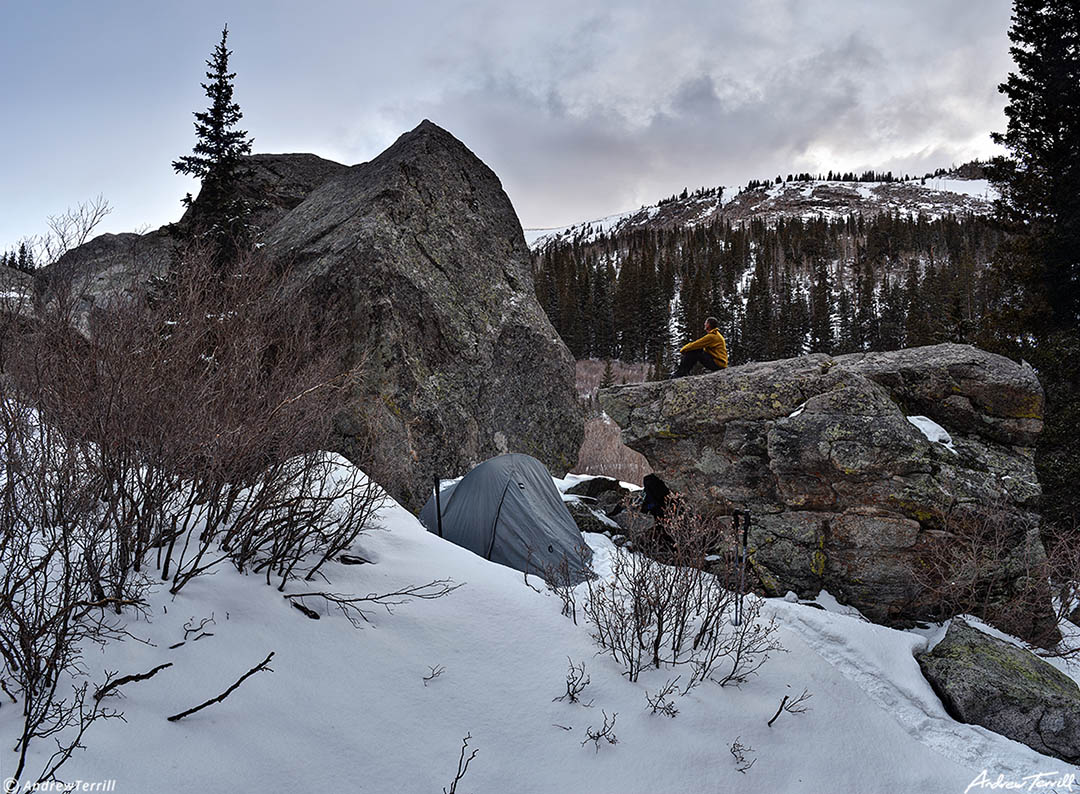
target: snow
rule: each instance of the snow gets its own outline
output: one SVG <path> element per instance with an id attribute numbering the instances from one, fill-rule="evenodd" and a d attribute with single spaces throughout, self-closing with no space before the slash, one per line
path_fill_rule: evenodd
<path id="1" fill-rule="evenodd" d="M 990 201 L 996 200 L 1000 196 L 988 180 L 979 179 L 934 178 L 926 180 L 926 187 L 935 190 L 959 194 Z"/>
<path id="2" fill-rule="evenodd" d="M 929 418 L 924 416 L 915 415 L 907 417 L 908 421 L 913 425 L 932 443 L 938 443 L 948 449 L 955 455 L 959 454 L 953 445 L 951 437 L 945 429 Z"/>
<path id="3" fill-rule="evenodd" d="M 632 684 L 610 658 L 600 654 L 580 613 L 577 625 L 562 615 L 558 597 L 526 587 L 522 573 L 494 564 L 426 532 L 411 513 L 392 503 L 379 513 L 380 529 L 365 533 L 352 551 L 374 564 L 325 567 L 329 584 L 295 583 L 289 591 L 321 589 L 365 595 L 448 577 L 463 586 L 444 598 L 401 605 L 357 630 L 341 614 L 324 610 L 321 621 L 309 620 L 259 579 L 222 566 L 170 598 L 163 587 L 152 596 L 148 620 L 132 618 L 127 628 L 136 640 L 85 649 L 85 668 L 96 683 L 110 670 L 129 675 L 170 661 L 174 665 L 149 680 L 126 685 L 110 705 L 123 711 L 126 719 L 91 726 L 81 751 L 65 766 L 65 780 L 117 780 L 115 791 L 228 791 L 437 792 L 453 780 L 463 736 L 479 751 L 458 789 L 463 792 L 591 792 L 962 792 L 981 773 L 1014 777 L 1063 769 L 1063 764 L 986 730 L 952 721 L 920 672 L 912 653 L 928 646 L 927 636 L 870 624 L 824 592 L 816 600 L 825 610 L 778 598 L 765 601 L 764 617 L 777 616 L 783 652 L 740 688 L 703 685 L 678 701 L 674 720 L 648 713 L 644 697 L 678 673 L 651 669 Z M 257 673 L 222 702 L 173 724 L 164 718 L 218 694 L 273 650 L 272 672 Z M 569 660 L 588 666 L 590 708 L 559 701 Z M 6 703 L 0 710 L 0 773 L 10 768 L 20 711 Z M 600 726 L 603 712 L 617 714 L 618 745 L 582 746 L 586 728 Z M 805 688 L 813 694 L 805 714 L 783 714 L 771 728 L 766 724 L 785 694 L 796 696 Z M 597 571 L 606 575 L 615 546 L 605 536 L 587 535 Z M 175 648 L 187 621 L 213 617 L 208 636 Z M 737 736 L 758 761 L 746 774 L 738 773 L 728 749 Z M 51 750 L 45 741 L 32 751 L 32 768 L 39 768 Z M 561 491 L 586 478 L 570 474 L 556 481 Z M 445 672 L 425 683 L 423 679 L 440 665 Z"/>

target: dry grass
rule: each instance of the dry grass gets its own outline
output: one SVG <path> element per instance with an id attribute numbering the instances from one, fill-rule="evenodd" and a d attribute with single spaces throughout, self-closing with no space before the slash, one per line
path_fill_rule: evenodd
<path id="1" fill-rule="evenodd" d="M 620 429 L 613 421 L 602 415 L 596 402 L 596 393 L 603 379 L 606 366 L 606 361 L 591 359 L 576 362 L 576 384 L 579 395 L 585 401 L 587 414 L 584 438 L 573 473 L 608 476 L 641 486 L 644 476 L 652 471 L 645 457 L 622 444 L 620 438 Z M 611 361 L 615 384 L 644 382 L 649 367 L 642 364 L 629 365 L 618 361 Z"/>

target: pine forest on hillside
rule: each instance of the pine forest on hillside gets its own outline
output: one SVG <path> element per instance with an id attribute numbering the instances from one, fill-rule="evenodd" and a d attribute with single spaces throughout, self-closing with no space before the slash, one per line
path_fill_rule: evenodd
<path id="1" fill-rule="evenodd" d="M 985 217 L 948 215 L 931 221 L 924 216 L 882 214 L 869 218 L 854 216 L 838 221 L 791 218 L 735 224 L 724 220 L 694 227 L 618 231 L 589 242 L 552 240 L 533 255 L 537 298 L 576 358 L 613 358 L 650 364 L 653 376 L 671 371 L 676 348 L 699 335 L 705 317 L 715 315 L 728 344 L 732 365 L 819 352 L 835 354 L 865 350 L 886 350 L 951 341 L 994 347 L 992 317 L 1009 303 L 1010 294 L 995 258 L 1004 233 Z"/>

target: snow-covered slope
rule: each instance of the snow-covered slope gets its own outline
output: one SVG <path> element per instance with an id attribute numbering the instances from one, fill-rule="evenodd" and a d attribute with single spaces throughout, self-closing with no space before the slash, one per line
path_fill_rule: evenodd
<path id="1" fill-rule="evenodd" d="M 665 228 L 675 226 L 692 226 L 720 219 L 740 223 L 759 218 L 771 222 L 784 218 L 812 219 L 821 217 L 834 220 L 854 215 L 871 216 L 887 212 L 916 216 L 921 214 L 932 220 L 945 215 L 990 215 L 996 194 L 987 179 L 940 178 L 920 180 L 881 182 L 815 181 L 795 181 L 773 184 L 748 190 L 729 187 L 712 189 L 599 219 L 556 229 L 525 229 L 526 241 L 535 250 L 554 240 L 585 242 L 595 241 L 601 232 L 608 235 L 640 228 Z"/>
<path id="2" fill-rule="evenodd" d="M 326 567 L 329 582 L 313 586 L 341 593 L 383 593 L 447 577 L 463 585 L 448 596 L 372 612 L 372 622 L 357 630 L 338 612 L 309 620 L 263 582 L 223 566 L 170 598 L 163 588 L 152 599 L 150 620 L 130 623 L 131 641 L 86 649 L 86 670 L 99 683 L 107 670 L 130 675 L 170 661 L 174 665 L 149 680 L 127 685 L 112 703 L 126 719 L 93 725 L 62 776 L 69 781 L 116 781 L 115 792 L 317 791 L 431 794 L 452 784 L 463 736 L 479 751 L 457 791 L 534 793 L 565 792 L 962 792 L 982 770 L 1011 780 L 1064 767 L 996 734 L 952 721 L 920 673 L 912 652 L 926 646 L 927 637 L 867 623 L 822 595 L 825 611 L 781 600 L 768 601 L 765 611 L 778 617 L 783 652 L 740 688 L 705 684 L 677 702 L 677 718 L 652 715 L 646 710 L 645 691 L 657 689 L 675 673 L 649 670 L 634 684 L 592 642 L 587 624 L 562 617 L 559 598 L 527 587 L 521 574 L 479 558 L 425 531 L 405 509 L 393 504 L 381 513 L 382 529 L 365 534 L 355 550 L 373 564 Z M 222 702 L 176 723 L 165 718 L 220 693 L 272 650 L 272 672 L 257 673 Z M 552 700 L 564 692 L 568 659 L 587 666 L 589 708 Z M 7 702 L 0 710 L 0 777 L 10 768 L 19 708 Z M 806 689 L 813 694 L 806 714 L 783 714 L 771 728 L 766 725 L 782 698 Z M 588 728 L 601 726 L 603 713 L 616 714 L 616 745 L 582 746 Z M 757 762 L 741 774 L 728 748 L 737 737 Z M 604 536 L 589 536 L 599 571 L 614 548 Z M 202 640 L 184 642 L 184 624 L 213 618 Z M 33 754 L 31 768 L 38 769 L 52 749 L 42 741 Z M 297 582 L 290 592 L 313 588 Z"/>

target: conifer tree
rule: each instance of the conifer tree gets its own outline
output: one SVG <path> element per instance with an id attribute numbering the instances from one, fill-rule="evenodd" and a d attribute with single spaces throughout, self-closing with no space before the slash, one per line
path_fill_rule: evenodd
<path id="1" fill-rule="evenodd" d="M 32 273 L 35 267 L 33 255 L 24 241 L 19 247 L 17 260 L 15 264 L 15 268 L 27 273 Z"/>
<path id="2" fill-rule="evenodd" d="M 1080 19 L 1075 0 L 1014 0 L 1010 50 L 1017 68 L 998 89 L 1008 97 L 1006 132 L 993 134 L 993 140 L 1009 149 L 1010 157 L 996 159 L 990 173 L 1002 189 L 999 212 L 1038 243 L 1036 252 L 1042 269 L 1042 284 L 1053 310 L 1052 322 L 1057 329 L 1074 328 L 1080 320 Z"/>
<path id="3" fill-rule="evenodd" d="M 604 389 L 609 388 L 614 385 L 615 381 L 612 362 L 610 358 L 605 359 L 605 366 L 600 383 L 599 388 Z"/>
<path id="4" fill-rule="evenodd" d="M 250 231 L 248 225 L 251 207 L 240 193 L 241 184 L 247 173 L 242 157 L 251 153 L 253 141 L 245 130 L 236 128 L 243 115 L 233 97 L 235 73 L 229 71 L 229 58 L 232 53 L 227 47 L 228 25 L 223 28 L 220 41 L 207 62 L 207 82 L 201 84 L 211 103 L 205 112 L 195 112 L 196 143 L 191 155 L 182 156 L 173 162 L 174 171 L 201 179 L 201 188 L 197 201 L 188 193 L 183 200 L 184 206 L 189 208 L 194 234 L 206 237 L 213 243 L 218 263 L 228 261 L 247 240 Z"/>
<path id="5" fill-rule="evenodd" d="M 818 258 L 814 267 L 814 281 L 812 287 L 810 301 L 810 352 L 818 352 L 831 353 L 834 343 L 831 312 L 832 301 L 831 294 L 832 289 L 828 266 L 824 258 Z"/>
<path id="6" fill-rule="evenodd" d="M 1010 50 L 1017 68 L 998 89 L 1007 96 L 1007 130 L 992 137 L 1007 148 L 1010 156 L 995 159 L 990 174 L 1000 189 L 999 214 L 1019 235 L 996 262 L 1029 308 L 1047 304 L 1050 312 L 1029 311 L 1013 318 L 1021 327 L 1004 328 L 1000 338 L 1015 341 L 1014 354 L 1024 355 L 1037 369 L 1046 394 L 1046 423 L 1036 451 L 1036 466 L 1044 490 L 1043 515 L 1062 526 L 1076 525 L 1080 517 L 1080 458 L 1075 453 L 1076 428 L 1080 422 L 1080 231 L 1080 17 L 1074 0 L 1014 0 Z"/>

